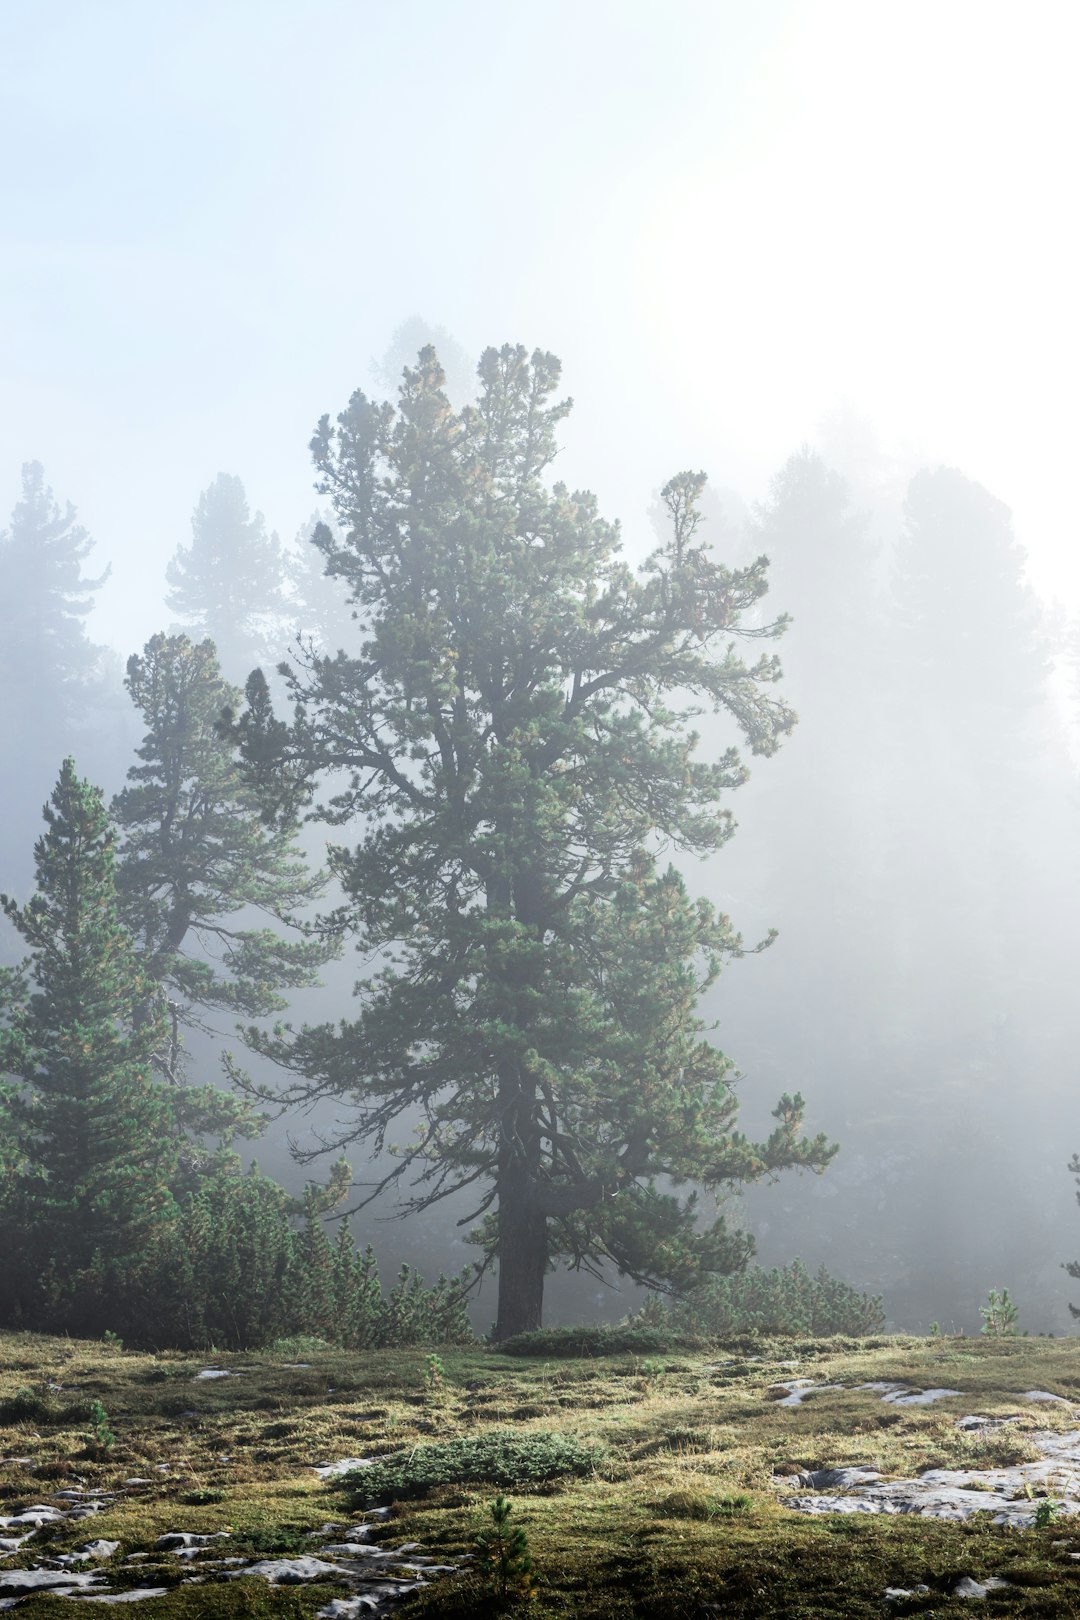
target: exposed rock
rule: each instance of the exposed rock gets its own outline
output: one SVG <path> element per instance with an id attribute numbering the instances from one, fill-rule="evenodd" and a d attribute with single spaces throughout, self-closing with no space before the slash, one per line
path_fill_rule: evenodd
<path id="1" fill-rule="evenodd" d="M 87 1593 L 82 1592 L 62 1594 L 85 1601 L 93 1601 L 103 1603 L 118 1603 L 133 1602 L 165 1595 L 170 1589 L 166 1587 L 147 1587 L 115 1592 Z"/>
<path id="2" fill-rule="evenodd" d="M 809 1379 L 796 1379 L 771 1385 L 766 1392 L 768 1398 L 776 1401 L 779 1406 L 790 1407 L 800 1405 L 807 1397 L 828 1391 L 844 1389 L 844 1385 L 816 1385 Z"/>
<path id="3" fill-rule="evenodd" d="M 56 1590 L 59 1595 L 68 1595 L 81 1587 L 91 1587 L 99 1583 L 101 1578 L 97 1573 L 82 1573 L 69 1570 L 36 1568 L 27 1570 L 16 1570 L 0 1572 L 0 1588 L 9 1595 L 23 1596 L 38 1591 Z"/>
<path id="4" fill-rule="evenodd" d="M 65 1565 L 75 1562 L 81 1562 L 109 1558 L 119 1550 L 121 1542 L 99 1539 L 88 1543 L 68 1554 L 59 1556 L 55 1562 Z"/>
<path id="5" fill-rule="evenodd" d="M 271 1584 L 299 1584 L 336 1577 L 349 1579 L 354 1572 L 339 1565 L 309 1555 L 291 1558 L 267 1559 L 248 1564 L 244 1568 L 230 1572 L 227 1578 L 256 1577 L 264 1579 Z"/>
<path id="6" fill-rule="evenodd" d="M 853 1466 L 844 1468 L 818 1470 L 801 1474 L 798 1482 L 815 1490 L 828 1490 L 833 1489 L 848 1490 L 858 1486 L 878 1481 L 883 1477 L 879 1472 L 868 1466 Z"/>
<path id="7" fill-rule="evenodd" d="M 984 1598 L 992 1591 L 1007 1586 L 1008 1582 L 998 1577 L 991 1576 L 981 1583 L 971 1577 L 963 1576 L 953 1588 L 953 1595 L 958 1597 L 979 1599 Z"/>
<path id="8" fill-rule="evenodd" d="M 916 1478 L 887 1480 L 867 1469 L 822 1470 L 802 1476 L 799 1482 L 822 1494 L 794 1496 L 780 1499 L 793 1510 L 813 1514 L 832 1513 L 917 1514 L 961 1523 L 977 1512 L 989 1512 L 996 1524 L 1019 1526 L 1032 1524 L 1039 1504 L 1032 1498 L 1052 1492 L 1063 1514 L 1080 1514 L 1080 1479 L 1073 1475 L 1063 1496 L 1057 1486 L 1063 1468 L 1080 1469 L 1080 1430 L 1062 1434 L 1046 1431 L 1030 1437 L 1043 1455 L 1038 1461 L 991 1469 L 931 1469 Z M 843 1490 L 844 1495 L 826 1494 Z"/>
<path id="9" fill-rule="evenodd" d="M 316 1612 L 317 1620 L 359 1620 L 359 1616 L 378 1612 L 379 1608 L 384 1606 L 375 1595 L 365 1594 L 343 1599 L 333 1599 L 325 1606 Z"/>
<path id="10" fill-rule="evenodd" d="M 377 1588 L 363 1593 L 359 1593 L 350 1598 L 333 1600 L 316 1614 L 320 1617 L 328 1617 L 332 1620 L 349 1620 L 370 1613 L 380 1613 L 391 1603 L 420 1589 L 425 1584 L 421 1581 L 411 1582 L 387 1580 L 380 1582 Z"/>
<path id="11" fill-rule="evenodd" d="M 45 1524 L 61 1521 L 65 1516 L 59 1509 L 48 1505 L 35 1504 L 14 1515 L 8 1516 L 0 1516 L 0 1528 L 24 1528 L 31 1531 L 42 1528 Z"/>
<path id="12" fill-rule="evenodd" d="M 960 1431 L 984 1434 L 989 1434 L 998 1432 L 1007 1426 L 1020 1420 L 1020 1415 L 1016 1414 L 1001 1418 L 993 1418 L 983 1415 L 973 1415 L 960 1418 L 957 1422 L 956 1426 Z"/>
<path id="13" fill-rule="evenodd" d="M 158 1537 L 155 1545 L 158 1551 L 173 1552 L 181 1556 L 190 1555 L 209 1545 L 214 1541 L 229 1538 L 229 1532 L 219 1532 L 211 1534 L 198 1534 L 190 1532 L 171 1532 Z"/>
<path id="14" fill-rule="evenodd" d="M 924 1390 L 914 1390 L 907 1385 L 876 1382 L 854 1386 L 861 1390 L 880 1392 L 883 1401 L 900 1406 L 916 1406 L 929 1405 L 943 1399 L 955 1397 L 963 1393 L 957 1390 L 945 1388 L 935 1388 Z"/>
<path id="15" fill-rule="evenodd" d="M 323 1479 L 333 1478 L 346 1474 L 355 1470 L 372 1466 L 372 1458 L 344 1458 L 332 1463 L 321 1465 L 313 1465 L 313 1470 Z"/>

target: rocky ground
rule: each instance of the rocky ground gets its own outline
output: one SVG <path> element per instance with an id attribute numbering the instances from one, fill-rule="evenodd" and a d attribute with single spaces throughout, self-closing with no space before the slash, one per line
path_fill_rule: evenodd
<path id="1" fill-rule="evenodd" d="M 1080 1340 L 962 1340 L 786 1341 L 579 1360 L 513 1357 L 483 1349 L 346 1355 L 310 1345 L 282 1345 L 276 1353 L 204 1360 L 24 1335 L 0 1335 L 0 1604 L 25 1620 L 70 1615 L 78 1604 L 122 1604 L 132 1617 L 325 1616 L 464 1616 L 499 1610 L 476 1542 L 501 1488 L 527 1538 L 538 1589 L 527 1607 L 536 1615 L 679 1617 L 1022 1615 L 1080 1615 Z"/>

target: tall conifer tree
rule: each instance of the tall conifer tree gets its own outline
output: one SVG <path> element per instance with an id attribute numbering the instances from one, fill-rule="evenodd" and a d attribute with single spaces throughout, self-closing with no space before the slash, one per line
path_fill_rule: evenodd
<path id="1" fill-rule="evenodd" d="M 22 1084 L 22 1092 L 10 1105 L 24 1134 L 25 1161 L 15 1189 L 22 1233 L 17 1256 L 25 1290 L 35 1293 L 38 1305 L 77 1293 L 95 1268 L 98 1280 L 138 1260 L 172 1210 L 169 1183 L 175 1157 L 165 1102 L 152 1076 L 153 1057 L 165 1034 L 160 1002 L 139 966 L 130 935 L 120 921 L 116 902 L 114 836 L 99 791 L 79 778 L 69 758 L 45 811 L 47 829 L 36 845 L 37 892 L 24 907 L 3 895 L 2 908 L 28 947 L 29 994 L 13 996 L 0 1037 L 0 1067 Z M 78 1309 L 94 1313 L 91 1301 Z"/>
<path id="2" fill-rule="evenodd" d="M 284 990 L 311 985 L 333 950 L 314 938 L 282 936 L 287 919 L 322 893 L 322 878 L 310 872 L 295 843 L 295 824 L 265 825 L 253 789 L 243 780 L 233 747 L 219 729 L 224 711 L 241 707 L 241 694 L 222 677 L 212 641 L 193 644 L 185 635 L 158 635 L 128 661 L 126 686 L 147 727 L 126 787 L 113 799 L 112 814 L 121 834 L 118 881 L 122 913 L 134 936 L 146 974 L 165 989 L 174 1021 L 168 1068 L 175 1079 L 180 1056 L 179 1030 L 208 1010 L 220 1009 L 249 1018 L 264 1016 L 285 1008 Z"/>
<path id="3" fill-rule="evenodd" d="M 674 877 L 652 880 L 652 854 L 662 845 L 703 854 L 720 848 L 733 828 L 723 800 L 746 776 L 734 745 L 712 763 L 695 758 L 694 714 L 716 710 L 756 754 L 770 755 L 794 721 L 775 689 L 780 667 L 769 653 L 744 662 L 738 640 L 774 636 L 780 626 L 748 621 L 766 591 L 764 560 L 734 572 L 716 562 L 697 533 L 702 475 L 682 474 L 665 489 L 670 535 L 636 575 L 620 560 L 618 529 L 600 518 L 593 496 L 545 483 L 567 403 L 553 403 L 559 362 L 509 346 L 483 354 L 477 406 L 453 412 L 433 349 L 405 376 L 399 413 L 356 394 L 334 428 L 324 417 L 312 447 L 340 525 L 339 571 L 359 614 L 359 643 L 296 678 L 292 729 L 254 703 L 239 726 L 249 760 L 282 807 L 304 799 L 325 773 L 334 785 L 324 819 L 357 826 L 360 842 L 335 857 L 360 949 L 384 956 L 353 1024 L 305 1030 L 296 1040 L 261 1043 L 299 1076 L 295 1095 L 347 1094 L 358 1106 L 354 1134 L 380 1141 L 402 1112 L 421 1111 L 421 1140 L 398 1163 L 420 1173 L 419 1204 L 475 1184 L 499 1268 L 498 1337 L 539 1325 L 545 1270 L 562 1253 L 578 1264 L 611 1255 L 632 1274 L 685 1282 L 695 1269 L 739 1263 L 722 1223 L 698 1233 L 695 1205 L 667 1193 L 664 1178 L 725 1186 L 791 1166 L 822 1167 L 832 1154 L 823 1138 L 801 1143 L 802 1098 L 782 1097 L 770 1141 L 751 1145 L 734 1132 L 727 1062 L 698 1036 L 691 986 L 740 948 L 725 919 L 690 904 Z M 671 1007 L 662 1043 L 648 1039 L 646 1005 Z M 638 996 L 624 980 L 623 951 L 632 947 Z"/>

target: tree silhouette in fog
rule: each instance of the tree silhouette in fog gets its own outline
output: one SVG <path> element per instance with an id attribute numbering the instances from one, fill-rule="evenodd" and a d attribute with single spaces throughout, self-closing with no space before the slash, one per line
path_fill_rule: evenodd
<path id="1" fill-rule="evenodd" d="M 293 622 L 285 591 L 285 567 L 278 535 L 267 531 L 262 513 L 251 514 L 241 479 L 221 472 L 200 496 L 191 520 L 191 544 L 178 547 L 165 572 L 169 587 L 166 601 L 177 622 L 194 640 L 212 639 L 228 676 L 241 684 L 253 668 L 265 666 L 269 670 L 283 657 Z"/>
<path id="2" fill-rule="evenodd" d="M 484 352 L 477 405 L 453 411 L 433 349 L 404 377 L 398 412 L 356 393 L 334 426 L 324 417 L 312 447 L 339 524 L 338 570 L 360 617 L 353 646 L 293 677 L 293 726 L 254 702 L 238 730 L 269 801 L 289 811 L 328 777 L 332 797 L 314 813 L 356 831 L 358 843 L 332 852 L 346 900 L 338 917 L 383 965 L 363 987 L 355 1021 L 304 1029 L 296 1038 L 253 1040 L 296 1075 L 293 1100 L 340 1094 L 356 1105 L 344 1135 L 382 1142 L 403 1111 L 419 1109 L 422 1129 L 386 1180 L 414 1173 L 413 1208 L 472 1185 L 486 1248 L 499 1261 L 498 1337 L 538 1325 L 547 1266 L 561 1256 L 579 1265 L 610 1259 L 630 1275 L 685 1284 L 698 1271 L 740 1265 L 749 1246 L 720 1220 L 700 1229 L 695 1198 L 675 1195 L 666 1178 L 720 1187 L 765 1177 L 786 1166 L 822 1167 L 833 1153 L 823 1138 L 801 1142 L 802 1098 L 783 1096 L 769 1141 L 753 1143 L 735 1132 L 730 1063 L 704 1038 L 694 1010 L 698 992 L 743 945 L 724 916 L 689 898 L 677 873 L 655 870 L 659 850 L 715 851 L 733 830 L 725 798 L 746 776 L 735 740 L 768 757 L 793 724 L 770 649 L 745 662 L 739 642 L 770 641 L 782 626 L 750 620 L 767 589 L 763 562 L 731 571 L 713 558 L 697 529 L 703 475 L 684 473 L 667 485 L 668 537 L 636 574 L 621 561 L 618 528 L 600 518 L 593 496 L 546 482 L 566 404 L 552 401 L 560 370 L 553 356 L 511 347 Z M 701 711 L 725 715 L 731 739 L 716 760 L 698 759 L 692 718 Z"/>

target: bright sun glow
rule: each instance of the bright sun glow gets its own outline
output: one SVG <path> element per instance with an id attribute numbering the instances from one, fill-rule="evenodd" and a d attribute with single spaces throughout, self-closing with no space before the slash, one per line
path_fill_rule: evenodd
<path id="1" fill-rule="evenodd" d="M 642 323 L 715 440 L 774 464 L 841 400 L 853 400 L 891 447 L 915 441 L 925 454 L 961 466 L 1012 505 L 1039 590 L 1078 599 L 1080 579 L 1071 493 L 1073 459 L 1080 429 L 1075 382 L 1079 355 L 1075 159 L 1080 146 L 1074 69 L 1080 14 L 1072 7 L 964 4 L 912 6 L 820 5 L 803 9 L 789 27 L 741 118 L 737 141 L 713 142 L 700 109 L 680 137 L 678 164 L 658 153 L 649 208 L 639 233 L 637 302 Z"/>

